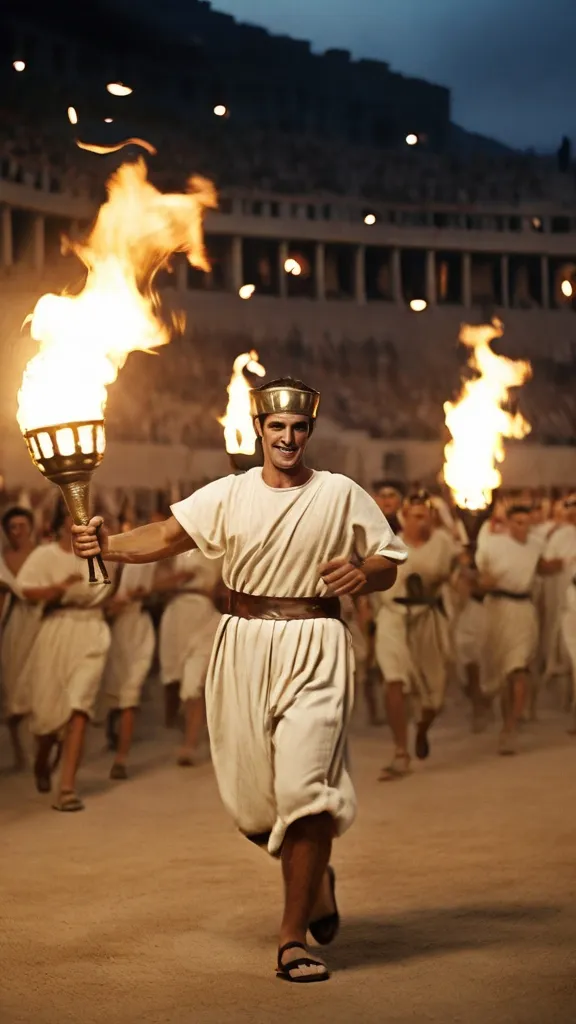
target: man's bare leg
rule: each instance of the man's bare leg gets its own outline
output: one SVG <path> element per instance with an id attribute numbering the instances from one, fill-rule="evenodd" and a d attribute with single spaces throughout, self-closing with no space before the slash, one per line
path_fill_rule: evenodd
<path id="1" fill-rule="evenodd" d="M 180 749 L 177 760 L 178 765 L 185 767 L 194 765 L 199 740 L 206 718 L 205 702 L 204 695 L 197 698 L 188 699 L 184 705 L 185 732 L 183 745 Z"/>
<path id="2" fill-rule="evenodd" d="M 25 715 L 13 715 L 7 718 L 7 723 L 13 755 L 13 764 L 14 770 L 19 772 L 25 769 L 26 765 L 26 759 L 20 735 L 20 727 Z"/>
<path id="3" fill-rule="evenodd" d="M 306 940 L 309 923 L 312 917 L 320 917 L 333 911 L 329 886 L 324 899 L 324 883 L 331 852 L 334 824 L 331 815 L 324 813 L 318 815 L 305 817 L 292 823 L 287 830 L 283 845 L 281 858 L 285 890 L 285 904 L 279 939 L 279 947 L 289 942 L 297 942 L 306 949 Z M 323 974 L 327 969 L 323 966 L 300 967 L 298 972 L 300 976 L 308 974 Z M 306 954 L 296 949 L 290 949 L 283 955 L 282 962 L 286 963 Z"/>
<path id="4" fill-rule="evenodd" d="M 518 726 L 524 711 L 530 679 L 527 669 L 519 669 L 511 674 L 507 679 L 502 699 L 503 728 L 500 740 L 500 753 L 504 755 L 516 753 L 516 741 Z"/>
<path id="5" fill-rule="evenodd" d="M 122 708 L 120 714 L 117 749 L 109 777 L 116 779 L 127 779 L 126 762 L 131 748 L 135 723 L 136 709 L 134 706 L 129 708 Z"/>
<path id="6" fill-rule="evenodd" d="M 383 724 L 379 714 L 377 696 L 377 691 L 382 682 L 377 669 L 373 666 L 362 673 L 362 687 L 367 708 L 368 714 L 368 723 L 372 726 L 378 726 Z"/>
<path id="7" fill-rule="evenodd" d="M 164 685 L 165 724 L 166 728 L 174 728 L 180 706 L 180 681 L 174 681 Z"/>
<path id="8" fill-rule="evenodd" d="M 408 719 L 406 705 L 406 700 L 402 681 L 393 681 L 385 684 L 385 701 L 387 720 L 393 735 L 395 750 L 393 759 L 390 765 L 381 772 L 380 781 L 391 781 L 408 773 L 410 762 L 410 756 L 408 752 Z"/>
<path id="9" fill-rule="evenodd" d="M 79 810 L 84 808 L 82 802 L 75 794 L 76 777 L 82 755 L 88 718 L 85 713 L 74 710 L 67 724 L 63 748 L 59 798 L 54 806 L 58 809 Z"/>
<path id="10" fill-rule="evenodd" d="M 438 713 L 434 708 L 423 708 L 421 714 L 420 720 L 417 725 L 416 746 L 416 751 L 417 757 L 421 760 L 426 759 L 429 755 L 429 748 L 428 733 L 430 728 Z"/>
<path id="11" fill-rule="evenodd" d="M 52 754 L 58 741 L 56 734 L 47 734 L 35 737 L 36 743 L 36 752 L 34 764 L 34 772 L 36 787 L 39 792 L 46 793 L 50 791 L 51 787 L 51 775 L 56 765 L 53 763 Z"/>
<path id="12" fill-rule="evenodd" d="M 466 693 L 472 705 L 472 732 L 479 733 L 484 731 L 487 725 L 489 706 L 489 702 L 481 690 L 480 679 L 480 666 L 476 663 L 468 663 L 465 668 L 467 684 L 466 687 Z"/>

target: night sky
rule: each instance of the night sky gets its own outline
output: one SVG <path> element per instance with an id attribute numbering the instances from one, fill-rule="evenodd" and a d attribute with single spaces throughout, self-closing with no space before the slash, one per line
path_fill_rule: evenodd
<path id="1" fill-rule="evenodd" d="M 556 148 L 563 133 L 576 138 L 576 0 L 213 0 L 213 7 L 276 32 L 310 39 L 317 50 L 335 47 L 350 49 L 354 55 L 386 60 L 394 70 L 428 79 L 452 88 L 453 120 L 462 126 L 519 147 Z"/>

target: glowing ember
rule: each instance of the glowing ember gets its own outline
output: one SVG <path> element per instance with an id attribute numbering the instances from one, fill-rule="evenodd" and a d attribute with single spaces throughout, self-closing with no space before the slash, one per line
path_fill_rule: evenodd
<path id="1" fill-rule="evenodd" d="M 224 428 L 224 438 L 227 453 L 231 455 L 240 454 L 250 455 L 255 453 L 256 435 L 252 420 L 250 405 L 250 385 L 245 375 L 245 371 L 261 377 L 265 376 L 265 369 L 258 361 L 258 354 L 255 350 L 239 355 L 234 362 L 232 376 L 227 389 L 229 397 L 225 416 L 218 421 Z"/>
<path id="2" fill-rule="evenodd" d="M 145 140 L 135 137 L 123 141 L 113 145 L 101 145 L 81 142 L 80 140 L 76 140 L 76 146 L 83 150 L 100 155 L 105 155 L 114 153 L 130 145 L 135 145 L 144 149 L 151 155 L 156 155 L 157 151 L 155 147 Z M 113 119 L 106 119 L 109 123 Z"/>
<path id="3" fill-rule="evenodd" d="M 445 448 L 444 477 L 459 507 L 475 511 L 487 508 L 490 503 L 493 490 L 501 484 L 501 476 L 496 464 L 504 462 L 503 437 L 523 438 L 530 430 L 530 426 L 520 413 L 512 414 L 504 410 L 503 405 L 507 401 L 509 389 L 523 384 L 531 374 L 531 367 L 528 362 L 512 360 L 495 354 L 489 345 L 492 340 L 503 335 L 502 324 L 496 320 L 491 324 L 477 326 L 463 325 L 459 340 L 471 350 L 468 365 L 478 372 L 479 376 L 472 380 L 464 382 L 460 398 L 455 402 L 445 402 L 444 407 L 446 424 L 453 438 Z"/>
<path id="4" fill-rule="evenodd" d="M 79 295 L 42 295 L 29 319 L 32 338 L 39 343 L 39 350 L 26 366 L 19 395 L 18 420 L 21 430 L 103 418 L 107 397 L 106 386 L 113 382 L 131 350 L 152 350 L 170 340 L 171 330 L 178 322 L 175 317 L 170 325 L 161 318 L 153 287 L 154 277 L 176 251 L 185 253 L 191 265 L 206 270 L 210 269 L 204 248 L 202 222 L 205 209 L 216 205 L 216 193 L 211 183 L 201 178 L 190 178 L 187 194 L 161 194 L 147 180 L 146 166 L 143 160 L 121 166 L 108 182 L 108 198 L 101 208 L 86 243 L 67 243 L 88 270 L 85 284 Z"/>
<path id="5" fill-rule="evenodd" d="M 133 90 L 132 88 L 120 82 L 113 83 L 108 83 L 106 87 L 107 91 L 111 94 L 118 97 L 124 97 L 128 96 L 132 94 Z"/>

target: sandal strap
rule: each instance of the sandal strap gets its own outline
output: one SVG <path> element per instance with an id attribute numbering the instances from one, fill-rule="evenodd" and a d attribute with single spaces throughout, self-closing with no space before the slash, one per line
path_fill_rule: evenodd
<path id="1" fill-rule="evenodd" d="M 325 968 L 326 965 L 321 961 L 310 956 L 306 946 L 302 943 L 293 941 L 286 944 L 279 948 L 277 970 L 279 973 L 290 974 L 290 972 L 302 967 L 309 967 L 316 966 Z M 295 958 L 286 963 L 282 963 L 282 957 L 290 949 L 300 949 L 305 955 Z"/>
<path id="2" fill-rule="evenodd" d="M 287 963 L 283 963 L 282 960 L 284 953 L 291 949 L 301 949 L 305 955 L 309 953 L 304 943 L 293 941 L 285 944 L 278 949 L 278 971 L 287 973 L 300 967 L 307 967 L 316 966 L 325 967 L 324 963 L 308 955 L 297 957 Z"/>

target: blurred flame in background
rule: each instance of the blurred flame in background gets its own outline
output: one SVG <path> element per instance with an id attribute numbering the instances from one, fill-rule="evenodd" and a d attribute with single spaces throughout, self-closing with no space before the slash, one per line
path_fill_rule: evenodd
<path id="1" fill-rule="evenodd" d="M 250 385 L 245 375 L 245 371 L 262 377 L 266 374 L 265 368 L 259 363 L 258 351 L 253 350 L 238 356 L 234 362 L 232 374 L 227 390 L 229 395 L 225 416 L 217 421 L 224 426 L 224 437 L 226 450 L 229 455 L 242 454 L 249 455 L 254 454 L 256 443 L 256 433 L 254 429 L 251 412 L 250 397 Z"/>
<path id="2" fill-rule="evenodd" d="M 491 323 L 478 326 L 462 325 L 459 340 L 470 349 L 468 365 L 479 373 L 474 379 L 463 382 L 462 393 L 456 402 L 444 402 L 445 422 L 453 438 L 445 447 L 444 478 L 460 508 L 479 511 L 489 507 L 493 490 L 501 484 L 501 476 L 496 464 L 502 463 L 505 457 L 503 437 L 521 439 L 530 432 L 530 425 L 518 411 L 514 415 L 502 408 L 508 398 L 509 388 L 520 386 L 531 376 L 530 362 L 512 360 L 494 353 L 490 345 L 491 341 L 502 336 L 503 327 L 500 321 L 495 320 Z"/>

